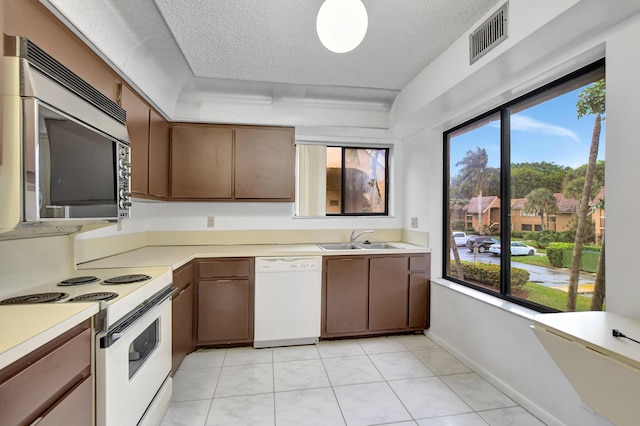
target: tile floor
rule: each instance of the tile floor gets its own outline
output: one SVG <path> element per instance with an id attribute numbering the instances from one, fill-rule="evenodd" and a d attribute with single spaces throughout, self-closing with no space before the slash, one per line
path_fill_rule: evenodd
<path id="1" fill-rule="evenodd" d="M 242 348 L 201 350 L 187 356 L 174 377 L 172 402 L 161 426 L 250 425 L 395 425 L 454 426 L 544 425 L 540 421 L 422 334 L 386 337 L 332 341 L 323 341 L 316 345 L 265 349 Z"/>

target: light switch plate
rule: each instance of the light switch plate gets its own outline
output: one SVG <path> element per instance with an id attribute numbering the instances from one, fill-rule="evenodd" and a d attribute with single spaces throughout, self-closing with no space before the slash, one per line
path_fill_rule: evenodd
<path id="1" fill-rule="evenodd" d="M 418 228 L 418 217 L 411 217 L 411 228 Z"/>
<path id="2" fill-rule="evenodd" d="M 211 216 L 209 217 L 207 217 L 207 227 L 209 228 L 213 228 L 214 226 L 215 221 L 215 217 Z"/>

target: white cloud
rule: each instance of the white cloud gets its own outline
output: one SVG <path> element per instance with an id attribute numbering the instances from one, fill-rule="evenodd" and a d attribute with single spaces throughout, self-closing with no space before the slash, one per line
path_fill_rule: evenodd
<path id="1" fill-rule="evenodd" d="M 555 136 L 566 137 L 573 139 L 575 141 L 579 142 L 579 138 L 577 134 L 570 129 L 564 127 L 548 124 L 538 120 L 517 114 L 511 116 L 511 129 L 517 131 L 529 132 Z"/>

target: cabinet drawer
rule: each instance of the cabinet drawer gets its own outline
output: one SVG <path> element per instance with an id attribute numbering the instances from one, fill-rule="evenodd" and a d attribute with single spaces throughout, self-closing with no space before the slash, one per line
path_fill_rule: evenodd
<path id="1" fill-rule="evenodd" d="M 90 329 L 86 329 L 57 348 L 43 356 L 0 383 L 0 410 L 4 424 L 29 424 L 54 404 L 80 381 L 90 375 L 91 355 L 91 334 Z"/>
<path id="2" fill-rule="evenodd" d="M 427 258 L 424 254 L 419 256 L 411 256 L 409 259 L 409 267 L 410 271 L 426 271 L 428 268 L 427 263 L 428 265 Z"/>
<path id="3" fill-rule="evenodd" d="M 213 260 L 201 261 L 199 264 L 199 275 L 201 278 L 216 277 L 249 277 L 251 270 L 251 263 L 249 259 L 242 259 L 232 260 L 226 259 L 224 260 Z"/>
<path id="4" fill-rule="evenodd" d="M 92 424 L 93 412 L 92 398 L 93 392 L 93 382 L 92 377 L 88 377 L 74 388 L 48 412 L 44 416 L 37 424 L 39 426 L 54 426 L 58 425 L 73 426 L 84 426 Z"/>
<path id="5" fill-rule="evenodd" d="M 173 273 L 173 287 L 176 288 L 181 289 L 193 281 L 193 265 L 194 264 L 190 263 L 181 267 Z"/>

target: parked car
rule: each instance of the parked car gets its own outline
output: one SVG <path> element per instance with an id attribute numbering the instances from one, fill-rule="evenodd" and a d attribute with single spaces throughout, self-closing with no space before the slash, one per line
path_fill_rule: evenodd
<path id="1" fill-rule="evenodd" d="M 520 242 L 511 242 L 511 256 L 524 255 L 532 256 L 536 254 L 536 249 L 533 247 L 524 244 Z M 490 246 L 488 251 L 495 255 L 500 255 L 501 251 L 501 246 L 499 242 Z"/>
<path id="2" fill-rule="evenodd" d="M 485 236 L 471 236 L 467 238 L 466 246 L 470 251 L 474 251 L 474 248 L 477 247 L 479 253 L 483 253 L 487 251 L 491 245 L 499 243 L 499 240 L 493 237 Z"/>
<path id="3" fill-rule="evenodd" d="M 460 247 L 461 246 L 465 246 L 467 242 L 468 238 L 468 237 L 465 232 L 453 232 L 453 237 L 455 241 L 456 246 Z"/>

